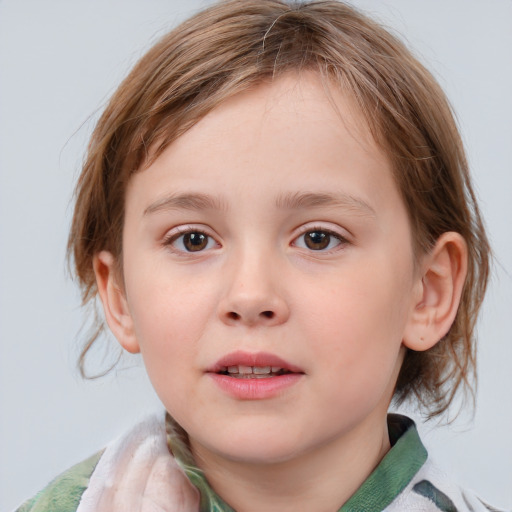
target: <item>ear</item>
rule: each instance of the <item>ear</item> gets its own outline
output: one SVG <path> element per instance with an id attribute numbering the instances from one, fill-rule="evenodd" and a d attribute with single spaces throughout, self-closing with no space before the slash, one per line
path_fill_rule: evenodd
<path id="1" fill-rule="evenodd" d="M 114 335 L 123 348 L 129 352 L 134 353 L 140 352 L 140 348 L 135 335 L 133 321 L 131 316 L 123 287 L 119 284 L 119 273 L 116 267 L 116 261 L 113 255 L 107 251 L 101 251 L 94 256 L 93 261 L 93 266 L 95 274 L 98 291 L 101 299 L 107 324 Z"/>
<path id="2" fill-rule="evenodd" d="M 431 252 L 425 256 L 421 263 L 416 285 L 416 293 L 413 300 L 412 309 L 404 334 L 403 343 L 406 347 L 416 351 L 423 351 L 432 347 L 446 335 L 454 321 L 458 309 L 467 272 L 467 246 L 462 236 L 454 232 L 447 232 L 440 236 Z"/>

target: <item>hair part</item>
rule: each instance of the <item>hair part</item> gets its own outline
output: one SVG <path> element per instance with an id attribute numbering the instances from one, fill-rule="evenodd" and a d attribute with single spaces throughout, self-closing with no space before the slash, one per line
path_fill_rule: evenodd
<path id="1" fill-rule="evenodd" d="M 456 319 L 448 333 L 430 350 L 421 353 L 408 350 L 396 386 L 395 398 L 398 403 L 415 396 L 432 418 L 447 409 L 459 389 L 471 390 L 475 378 L 475 323 L 488 281 L 490 250 L 470 179 L 465 153 L 450 105 L 435 79 L 399 40 L 388 31 L 347 4 L 332 0 L 307 3 L 276 0 L 228 0 L 217 3 L 187 20 L 161 39 L 136 65 L 114 94 L 94 130 L 76 189 L 76 200 L 68 247 L 81 286 L 84 305 L 95 300 L 97 291 L 92 262 L 94 255 L 103 250 L 111 251 L 121 266 L 125 192 L 132 174 L 145 168 L 171 143 L 226 99 L 289 72 L 313 71 L 352 97 L 362 112 L 373 137 L 389 157 L 397 185 L 408 211 L 416 257 L 428 253 L 442 233 L 453 230 L 464 236 L 468 249 L 468 273 Z M 79 363 L 83 375 L 86 354 L 101 331 L 96 329 L 84 348 Z"/>

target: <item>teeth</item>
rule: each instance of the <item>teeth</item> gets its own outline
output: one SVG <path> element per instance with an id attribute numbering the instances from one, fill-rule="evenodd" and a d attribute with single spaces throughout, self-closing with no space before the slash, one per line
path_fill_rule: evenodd
<path id="1" fill-rule="evenodd" d="M 269 366 L 265 366 L 267 367 L 253 367 L 253 373 L 256 374 L 270 374 L 271 371 L 271 367 Z"/>
<path id="2" fill-rule="evenodd" d="M 282 367 L 277 367 L 269 366 L 261 367 L 253 366 L 255 367 L 240 365 L 225 367 L 222 369 L 222 373 L 227 373 L 230 375 L 238 375 L 236 374 L 245 375 L 265 375 L 276 374 L 282 371 Z"/>

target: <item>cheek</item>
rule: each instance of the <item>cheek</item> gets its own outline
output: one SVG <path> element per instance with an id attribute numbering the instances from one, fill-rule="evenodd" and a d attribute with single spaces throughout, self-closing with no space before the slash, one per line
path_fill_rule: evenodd
<path id="1" fill-rule="evenodd" d="M 181 273 L 171 272 L 163 266 L 144 269 L 139 266 L 137 273 L 132 273 L 133 278 L 126 281 L 127 294 L 130 298 L 129 305 L 136 335 L 148 373 L 158 392 L 159 383 L 172 380 L 180 380 L 195 366 L 200 348 L 199 342 L 207 326 L 215 304 L 213 288 L 201 280 L 188 279 Z"/>
<path id="2" fill-rule="evenodd" d="M 148 377 L 165 408 L 172 413 L 187 407 L 194 389 L 193 385 L 196 374 L 199 346 L 198 341 L 204 328 L 204 321 L 200 318 L 204 309 L 197 299 L 172 293 L 160 282 L 156 287 L 147 282 L 138 288 L 137 298 L 131 306 L 134 320 L 135 331 Z"/>
<path id="3" fill-rule="evenodd" d="M 179 271 L 164 263 L 152 261 L 145 265 L 138 264 L 136 272 L 131 272 L 132 280 L 129 276 L 126 281 L 127 295 L 130 299 L 129 306 L 133 317 L 138 338 L 141 343 L 152 343 L 157 333 L 165 337 L 168 343 L 173 338 L 194 338 L 194 333 L 202 328 L 206 317 L 210 312 L 215 299 L 212 283 L 183 271 Z M 175 332 L 179 336 L 172 336 Z"/>
<path id="4" fill-rule="evenodd" d="M 313 348 L 312 357 L 321 357 L 332 375 L 338 376 L 345 386 L 362 386 L 366 383 L 372 384 L 381 380 L 380 385 L 389 378 L 394 371 L 399 354 L 404 330 L 408 315 L 409 282 L 406 272 L 396 271 L 383 260 L 374 260 L 371 265 L 361 262 L 360 266 L 351 266 L 351 271 L 332 280 L 329 286 L 322 294 L 314 294 L 303 306 L 310 314 L 304 315 L 308 330 L 313 336 L 316 332 L 317 342 Z"/>
<path id="5" fill-rule="evenodd" d="M 314 309 L 316 318 L 323 317 L 325 322 L 341 333 L 348 327 L 354 334 L 359 333 L 381 332 L 380 337 L 386 337 L 401 332 L 406 318 L 410 296 L 411 282 L 407 277 L 408 273 L 395 269 L 385 261 L 373 260 L 366 264 L 362 260 L 360 265 L 352 266 L 338 276 L 333 276 L 328 288 L 315 295 L 310 307 Z M 372 338 L 367 338 L 368 343 L 372 342 Z"/>

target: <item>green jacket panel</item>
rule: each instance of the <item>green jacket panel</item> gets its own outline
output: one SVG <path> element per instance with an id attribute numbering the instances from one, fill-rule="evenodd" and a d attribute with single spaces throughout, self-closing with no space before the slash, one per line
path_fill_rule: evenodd
<path id="1" fill-rule="evenodd" d="M 83 493 L 88 487 L 90 478 L 97 464 L 104 451 L 100 451 L 89 458 L 75 465 L 57 477 L 35 496 L 24 503 L 14 512 L 74 512 L 77 508 Z"/>

